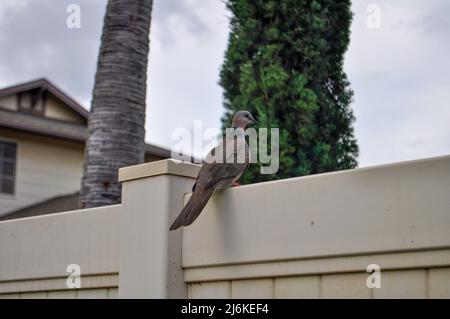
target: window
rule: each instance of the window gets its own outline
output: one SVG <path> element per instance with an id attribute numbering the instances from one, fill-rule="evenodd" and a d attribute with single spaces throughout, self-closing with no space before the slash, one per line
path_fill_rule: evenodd
<path id="1" fill-rule="evenodd" d="M 17 148 L 17 144 L 9 142 L 0 141 L 0 193 L 7 194 L 15 194 L 15 180 L 16 168 Z"/>

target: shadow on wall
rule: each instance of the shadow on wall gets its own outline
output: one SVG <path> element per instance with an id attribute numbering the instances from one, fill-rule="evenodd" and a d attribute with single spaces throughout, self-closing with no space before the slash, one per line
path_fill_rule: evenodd
<path id="1" fill-rule="evenodd" d="M 27 217 L 57 213 L 71 211 L 79 209 L 79 192 L 76 192 L 51 198 L 43 201 L 8 213 L 0 217 L 0 221 L 8 220 Z"/>

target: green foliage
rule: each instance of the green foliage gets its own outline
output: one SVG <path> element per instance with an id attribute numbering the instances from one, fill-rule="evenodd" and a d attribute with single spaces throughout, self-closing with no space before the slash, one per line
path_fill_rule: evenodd
<path id="1" fill-rule="evenodd" d="M 230 125 L 232 115 L 238 110 L 248 110 L 260 121 L 260 127 L 280 127 L 280 169 L 276 175 L 260 175 L 258 165 L 252 165 L 242 179 L 243 183 L 291 177 L 351 168 L 357 165 L 356 159 L 358 148 L 353 132 L 352 123 L 354 119 L 350 106 L 353 94 L 343 68 L 344 55 L 349 43 L 351 18 L 350 0 L 228 0 L 227 5 L 232 14 L 229 41 L 224 63 L 222 67 L 220 84 L 224 89 L 224 101 L 226 112 L 222 120 L 224 128 Z"/>

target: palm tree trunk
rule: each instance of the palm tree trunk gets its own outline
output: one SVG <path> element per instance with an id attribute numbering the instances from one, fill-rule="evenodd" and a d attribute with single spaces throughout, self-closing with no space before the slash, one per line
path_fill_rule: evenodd
<path id="1" fill-rule="evenodd" d="M 85 151 L 85 160 L 83 176 L 81 183 L 80 200 L 81 207 L 86 208 L 120 203 L 121 189 L 117 179 L 119 168 L 144 162 L 145 112 L 147 66 L 149 47 L 149 35 L 151 18 L 152 0 L 109 0 L 106 11 L 94 87 L 92 105 L 88 125 L 88 134 Z"/>

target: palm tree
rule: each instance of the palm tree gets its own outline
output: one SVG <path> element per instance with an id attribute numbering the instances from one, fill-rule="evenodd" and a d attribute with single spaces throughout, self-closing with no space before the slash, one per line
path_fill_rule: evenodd
<path id="1" fill-rule="evenodd" d="M 149 35 L 153 0 L 108 0 L 95 79 L 92 104 L 88 125 L 88 134 L 85 152 L 85 160 L 83 176 L 81 183 L 80 200 L 81 207 L 86 208 L 115 204 L 120 202 L 121 190 L 117 179 L 118 168 L 144 162 L 145 110 L 147 67 L 149 48 Z"/>

